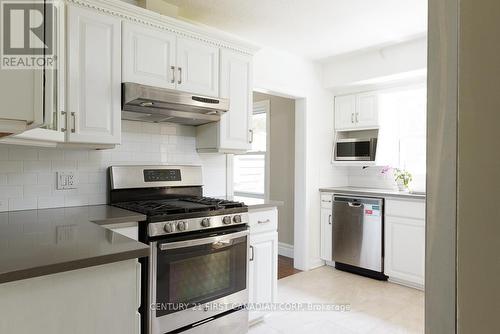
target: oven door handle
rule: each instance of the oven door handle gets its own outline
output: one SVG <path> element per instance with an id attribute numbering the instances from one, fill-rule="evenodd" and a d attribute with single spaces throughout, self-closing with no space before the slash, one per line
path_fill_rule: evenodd
<path id="1" fill-rule="evenodd" d="M 218 236 L 205 238 L 182 241 L 167 243 L 163 243 L 159 245 L 159 249 L 162 251 L 183 248 L 208 244 L 212 244 L 214 248 L 218 249 L 230 246 L 233 244 L 231 240 L 241 237 L 249 235 L 249 230 L 244 230 L 246 231 L 237 232 L 225 235 Z"/>

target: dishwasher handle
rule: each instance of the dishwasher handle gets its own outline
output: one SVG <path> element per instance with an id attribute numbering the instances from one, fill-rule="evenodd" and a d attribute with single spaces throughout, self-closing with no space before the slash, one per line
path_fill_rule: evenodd
<path id="1" fill-rule="evenodd" d="M 348 202 L 349 207 L 351 207 L 358 208 L 363 206 L 363 204 L 362 203 L 352 202 Z"/>

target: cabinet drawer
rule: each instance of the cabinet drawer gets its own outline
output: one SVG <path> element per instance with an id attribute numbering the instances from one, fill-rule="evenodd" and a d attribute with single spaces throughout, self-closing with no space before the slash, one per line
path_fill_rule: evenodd
<path id="1" fill-rule="evenodd" d="M 425 219 L 425 201 L 410 201 L 404 200 L 386 199 L 385 208 L 385 215 L 390 216 L 405 217 L 417 219 Z"/>
<path id="2" fill-rule="evenodd" d="M 331 209 L 332 208 L 332 204 L 333 194 L 329 193 L 330 194 L 321 194 L 321 208 L 327 209 Z"/>
<path id="3" fill-rule="evenodd" d="M 250 233 L 258 233 L 270 231 L 276 231 L 278 226 L 278 217 L 276 208 L 271 208 L 273 209 L 258 211 L 249 211 L 249 219 Z"/>

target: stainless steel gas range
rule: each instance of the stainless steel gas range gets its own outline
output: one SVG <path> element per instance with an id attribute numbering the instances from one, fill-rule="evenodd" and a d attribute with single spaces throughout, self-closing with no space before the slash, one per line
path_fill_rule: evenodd
<path id="1" fill-rule="evenodd" d="M 142 261 L 142 297 L 141 314 L 143 334 L 163 334 L 170 333 L 199 334 L 204 333 L 235 334 L 246 333 L 248 329 L 248 312 L 245 307 L 248 302 L 248 262 L 249 254 L 248 231 L 248 208 L 242 203 L 202 197 L 202 172 L 200 166 L 114 166 L 109 168 L 110 184 L 109 204 L 145 214 L 148 220 L 139 224 L 139 240 L 150 245 L 152 256 Z"/>

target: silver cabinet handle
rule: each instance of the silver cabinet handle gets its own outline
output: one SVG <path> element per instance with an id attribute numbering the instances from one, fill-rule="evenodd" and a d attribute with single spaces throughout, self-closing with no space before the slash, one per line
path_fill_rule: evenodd
<path id="1" fill-rule="evenodd" d="M 172 76 L 171 83 L 175 83 L 175 66 L 172 66 L 170 67 L 172 72 Z"/>
<path id="2" fill-rule="evenodd" d="M 333 224 L 332 223 L 332 216 L 330 213 L 329 217 L 328 222 L 329 220 L 329 225 Z"/>
<path id="3" fill-rule="evenodd" d="M 253 142 L 254 137 L 254 133 L 252 129 L 250 129 L 249 132 L 250 136 L 249 143 L 252 144 Z"/>
<path id="4" fill-rule="evenodd" d="M 254 259 L 254 247 L 250 245 L 251 256 L 250 257 L 249 261 L 253 261 Z"/>
<path id="5" fill-rule="evenodd" d="M 76 116 L 75 112 L 71 112 L 71 115 L 73 119 L 73 126 L 71 130 L 72 133 L 75 133 L 76 131 L 76 127 L 77 119 L 76 121 L 77 114 Z"/>
<path id="6" fill-rule="evenodd" d="M 356 113 L 355 115 L 355 119 L 356 123 L 359 123 L 358 117 L 359 113 Z"/>
<path id="7" fill-rule="evenodd" d="M 178 67 L 179 75 L 178 84 L 182 84 L 182 68 L 180 67 Z"/>
<path id="8" fill-rule="evenodd" d="M 263 221 L 260 221 L 259 219 L 258 224 L 264 224 L 272 222 L 269 220 L 271 219 L 267 219 Z"/>
<path id="9" fill-rule="evenodd" d="M 68 121 L 67 116 L 67 112 L 63 111 L 61 111 L 61 116 L 64 116 L 65 118 L 65 127 L 61 127 L 61 132 L 66 132 L 67 130 Z"/>

